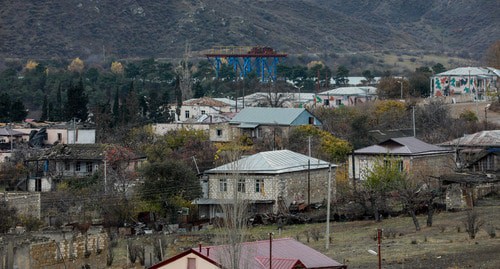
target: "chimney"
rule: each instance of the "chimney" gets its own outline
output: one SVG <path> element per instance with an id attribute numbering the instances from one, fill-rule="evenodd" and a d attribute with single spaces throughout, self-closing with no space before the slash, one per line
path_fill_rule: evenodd
<path id="1" fill-rule="evenodd" d="M 205 248 L 207 249 L 207 257 L 209 257 L 209 253 L 210 249 L 209 247 Z"/>
<path id="2" fill-rule="evenodd" d="M 202 245 L 200 242 L 198 246 L 199 247 L 199 251 L 201 254 L 202 249 Z"/>

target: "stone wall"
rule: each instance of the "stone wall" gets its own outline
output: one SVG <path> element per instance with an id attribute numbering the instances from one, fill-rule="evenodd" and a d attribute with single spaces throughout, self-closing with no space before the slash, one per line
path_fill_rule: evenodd
<path id="1" fill-rule="evenodd" d="M 36 244 L 32 244 L 29 248 L 30 268 L 35 269 L 43 269 L 47 268 L 62 269 L 80 269 L 87 265 L 91 268 L 105 268 L 106 264 L 108 243 L 108 237 L 106 233 L 99 233 L 97 234 L 90 234 L 86 236 L 80 234 L 72 236 L 68 239 L 56 240 Z"/>
<path id="2" fill-rule="evenodd" d="M 8 205 L 17 209 L 17 214 L 27 216 L 32 216 L 37 218 L 41 218 L 41 197 L 40 193 L 24 192 L 2 192 L 0 195 L 0 200 L 4 200 L 7 201 Z"/>
<path id="3" fill-rule="evenodd" d="M 274 200 L 274 211 L 278 211 L 276 200 L 281 196 L 287 206 L 294 202 L 298 203 L 303 202 L 307 203 L 310 192 L 310 203 L 319 203 L 327 200 L 328 188 L 328 169 L 316 169 L 309 172 L 307 170 L 303 171 L 273 175 L 240 174 L 236 176 L 237 179 L 244 179 L 245 185 L 245 193 L 239 193 L 241 199 L 258 200 Z M 209 176 L 208 193 L 208 198 L 213 199 L 231 199 L 235 185 L 235 177 L 234 175 L 217 174 Z M 227 191 L 223 192 L 220 191 L 220 179 L 227 179 Z M 335 171 L 332 169 L 332 199 L 335 199 Z M 263 188 L 258 193 L 256 190 L 256 180 L 263 179 Z M 308 185 L 308 173 L 310 182 Z"/>

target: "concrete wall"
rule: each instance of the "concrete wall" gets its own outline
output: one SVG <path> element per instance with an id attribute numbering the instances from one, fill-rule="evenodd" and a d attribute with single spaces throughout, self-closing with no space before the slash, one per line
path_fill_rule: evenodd
<path id="1" fill-rule="evenodd" d="M 46 128 L 47 136 L 47 140 L 44 141 L 45 144 L 53 145 L 54 143 L 71 144 L 94 144 L 96 141 L 95 129 L 79 129 L 75 130 L 62 128 Z M 38 131 L 41 128 L 17 128 L 13 130 L 22 132 L 28 134 L 22 137 L 24 141 L 28 141 L 30 132 L 34 130 Z"/>

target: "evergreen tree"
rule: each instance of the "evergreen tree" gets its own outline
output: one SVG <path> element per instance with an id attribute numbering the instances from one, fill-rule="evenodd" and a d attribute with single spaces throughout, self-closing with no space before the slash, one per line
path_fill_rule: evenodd
<path id="1" fill-rule="evenodd" d="M 5 122 L 9 121 L 10 115 L 11 104 L 10 97 L 7 93 L 3 93 L 1 94 L 0 95 L 0 121 Z"/>
<path id="2" fill-rule="evenodd" d="M 113 105 L 112 110 L 113 118 L 113 122 L 116 126 L 118 124 L 120 117 L 120 107 L 119 90 L 117 87 L 116 90 Z"/>
<path id="3" fill-rule="evenodd" d="M 67 94 L 66 115 L 66 119 L 69 120 L 75 118 L 79 119 L 82 121 L 86 121 L 88 116 L 87 103 L 88 105 L 88 99 L 85 93 L 84 94 L 84 89 L 82 80 L 81 78 L 76 86 L 70 85 Z"/>
<path id="4" fill-rule="evenodd" d="M 10 120 L 13 122 L 17 122 L 24 121 L 28 113 L 22 101 L 18 99 L 12 104 L 10 116 Z"/>
<path id="5" fill-rule="evenodd" d="M 48 119 L 48 108 L 49 108 L 47 95 L 44 95 L 44 98 L 42 108 L 42 114 L 40 118 L 40 121 L 47 121 Z"/>

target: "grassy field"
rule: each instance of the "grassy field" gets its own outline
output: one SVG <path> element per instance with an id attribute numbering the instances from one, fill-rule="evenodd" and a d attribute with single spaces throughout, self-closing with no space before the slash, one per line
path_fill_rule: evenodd
<path id="1" fill-rule="evenodd" d="M 260 240 L 266 240 L 270 232 L 274 232 L 274 238 L 292 237 L 312 247 L 330 257 L 353 268 L 377 268 L 378 258 L 368 252 L 369 249 L 377 251 L 377 242 L 376 237 L 378 228 L 383 229 L 383 235 L 381 247 L 382 263 L 382 268 L 451 268 L 455 269 L 464 268 L 500 268 L 500 235 L 492 239 L 487 231 L 492 228 L 498 231 L 500 227 L 500 197 L 484 199 L 475 208 L 484 224 L 478 233 L 475 239 L 469 239 L 463 222 L 467 212 L 442 212 L 435 215 L 433 227 L 425 227 L 426 216 L 418 216 L 422 230 L 416 231 L 410 217 L 404 216 L 384 219 L 380 224 L 371 220 L 347 222 L 332 222 L 330 227 L 332 241 L 328 250 L 325 247 L 324 231 L 327 223 L 320 223 L 285 226 L 282 231 L 278 230 L 276 225 L 258 226 L 249 229 L 249 241 Z M 188 248 L 195 247 L 200 243 L 204 245 L 212 245 L 212 235 L 217 232 L 211 228 L 203 231 L 185 234 L 141 236 L 120 240 L 119 246 L 115 250 L 115 261 L 112 268 L 141 268 L 138 264 L 126 266 L 126 242 L 139 243 L 151 246 L 153 240 L 157 242 L 161 238 L 167 249 L 165 258 L 171 257 Z M 309 243 L 306 235 L 309 234 Z M 318 238 L 313 238 L 315 233 Z"/>
<path id="2" fill-rule="evenodd" d="M 422 227 L 420 231 L 416 232 L 410 217 L 401 217 L 386 219 L 379 223 L 372 221 L 361 221 L 338 223 L 332 223 L 331 228 L 333 241 L 329 250 L 325 250 L 325 242 L 323 238 L 318 241 L 310 240 L 309 245 L 338 261 L 346 264 L 351 268 L 376 268 L 378 261 L 377 257 L 368 253 L 369 249 L 377 251 L 376 230 L 380 227 L 384 232 L 381 250 L 383 268 L 500 268 L 500 241 L 499 237 L 491 238 L 485 229 L 493 226 L 496 230 L 500 229 L 500 204 L 497 199 L 475 208 L 485 223 L 474 240 L 469 239 L 463 223 L 466 212 L 443 212 L 435 215 L 433 227 L 425 227 L 426 216 L 420 216 L 419 220 Z M 303 231 L 324 228 L 326 224 L 310 224 L 289 227 L 285 229 L 281 236 L 297 237 L 303 242 L 307 241 Z"/>

